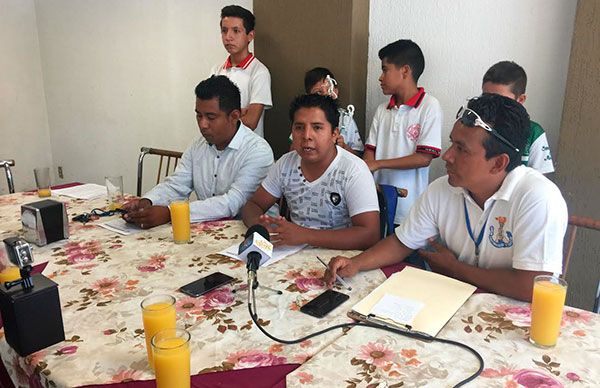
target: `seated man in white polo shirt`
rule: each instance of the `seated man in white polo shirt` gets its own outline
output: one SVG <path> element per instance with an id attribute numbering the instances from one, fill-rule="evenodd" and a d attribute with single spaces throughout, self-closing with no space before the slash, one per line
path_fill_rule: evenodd
<path id="1" fill-rule="evenodd" d="M 123 218 L 146 229 L 169 222 L 170 216 L 168 205 L 175 200 L 187 199 L 193 190 L 196 194 L 197 200 L 190 203 L 191 222 L 198 222 L 236 216 L 243 205 L 264 178 L 273 162 L 273 153 L 267 142 L 240 122 L 240 90 L 226 76 L 214 76 L 199 83 L 195 89 L 196 99 L 196 118 L 202 137 L 194 142 L 184 153 L 174 173 L 139 199 L 133 200 L 124 206 L 128 212 Z"/>
<path id="2" fill-rule="evenodd" d="M 263 224 L 269 231 L 275 245 L 298 245 L 302 244 L 337 249 L 367 249 L 379 240 L 379 208 L 374 181 L 368 167 L 360 158 L 336 145 L 339 130 L 337 126 L 339 118 L 338 105 L 331 97 L 313 94 L 299 96 L 291 104 L 289 115 L 292 122 L 292 137 L 297 149 L 282 156 L 270 170 L 266 178 L 242 210 L 242 216 L 246 225 Z M 291 212 L 291 223 L 282 217 L 273 217 L 263 214 L 284 195 Z"/>
<path id="3" fill-rule="evenodd" d="M 400 261 L 417 249 L 435 271 L 472 284 L 495 293 L 526 301 L 531 300 L 534 277 L 542 273 L 562 273 L 562 247 L 568 216 L 565 202 L 558 188 L 540 173 L 521 164 L 521 155 L 529 134 L 529 116 L 520 103 L 499 95 L 485 94 L 469 101 L 468 108 L 460 110 L 450 136 L 452 145 L 443 155 L 448 175 L 434 181 L 412 207 L 407 218 L 396 229 L 395 233 L 365 252 L 353 258 L 337 257 L 330 262 L 326 280 L 331 285 L 335 275 L 352 276 L 360 271 L 383 267 Z M 433 250 L 429 251 L 422 250 L 429 242 Z"/>

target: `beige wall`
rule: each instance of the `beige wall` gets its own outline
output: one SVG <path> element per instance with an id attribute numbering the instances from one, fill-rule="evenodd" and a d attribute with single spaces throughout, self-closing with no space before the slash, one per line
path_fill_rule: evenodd
<path id="1" fill-rule="evenodd" d="M 600 98 L 600 2 L 593 0 L 580 0 L 578 4 L 565 99 L 558 152 L 559 163 L 556 175 L 556 182 L 562 190 L 568 205 L 570 214 L 580 215 L 600 219 L 600 207 L 598 197 L 600 193 L 600 160 L 598 156 L 600 145 L 600 118 L 598 109 Z M 600 232 L 579 229 L 574 251 L 572 256 L 567 279 L 569 283 L 568 304 L 589 309 L 593 306 L 593 301 L 600 276 Z"/>
<path id="2" fill-rule="evenodd" d="M 289 150 L 290 122 L 288 116 L 289 104 L 295 96 L 304 93 L 303 77 L 306 71 L 317 66 L 329 68 L 335 75 L 340 85 L 340 101 L 342 105 L 354 104 L 357 109 L 355 116 L 360 130 L 364 135 L 364 121 L 366 62 L 368 31 L 368 0 L 330 0 L 326 1 L 314 0 L 301 1 L 293 0 L 254 0 L 254 12 L 257 18 L 256 49 L 257 56 L 269 68 L 272 78 L 273 107 L 265 116 L 265 136 L 272 146 L 277 156 Z"/>
<path id="3" fill-rule="evenodd" d="M 47 114 L 34 4 L 32 0 L 1 0 L 0 5 L 0 158 L 15 159 L 16 165 L 12 169 L 15 180 L 15 189 L 19 191 L 28 190 L 35 187 L 33 168 L 40 166 L 50 166 L 52 162 Z M 8 193 L 4 170 L 0 170 L 0 195 Z"/>

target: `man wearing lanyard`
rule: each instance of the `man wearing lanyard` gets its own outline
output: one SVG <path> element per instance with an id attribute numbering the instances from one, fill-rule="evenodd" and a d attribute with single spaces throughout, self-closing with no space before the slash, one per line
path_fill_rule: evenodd
<path id="1" fill-rule="evenodd" d="M 339 256 L 331 260 L 325 281 L 331 286 L 336 276 L 352 276 L 360 271 L 378 268 L 399 262 L 416 249 L 435 271 L 472 284 L 495 293 L 526 301 L 531 301 L 533 277 L 542 273 L 562 273 L 562 245 L 568 219 L 566 204 L 558 188 L 540 173 L 521 164 L 521 155 L 529 134 L 529 117 L 523 106 L 510 99 L 499 95 L 485 94 L 469 101 L 468 106 L 459 110 L 450 136 L 451 146 L 443 155 L 448 175 L 435 180 L 415 203 L 403 223 L 395 230 L 395 234 L 381 241 L 370 249 L 351 259 Z M 423 250 L 429 244 L 431 249 Z"/>

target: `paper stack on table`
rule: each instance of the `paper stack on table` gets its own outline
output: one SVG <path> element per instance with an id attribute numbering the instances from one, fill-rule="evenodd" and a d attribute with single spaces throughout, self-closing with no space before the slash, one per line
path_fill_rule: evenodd
<path id="1" fill-rule="evenodd" d="M 144 230 L 134 224 L 127 222 L 121 218 L 117 218 L 97 225 L 106 229 L 125 235 L 129 235 L 141 232 Z"/>
<path id="2" fill-rule="evenodd" d="M 88 184 L 84 184 L 61 189 L 52 189 L 52 194 L 67 196 L 72 198 L 76 198 L 80 199 L 89 200 L 101 197 L 107 195 L 107 190 L 105 186 L 100 185 L 91 183 L 86 183 Z"/>

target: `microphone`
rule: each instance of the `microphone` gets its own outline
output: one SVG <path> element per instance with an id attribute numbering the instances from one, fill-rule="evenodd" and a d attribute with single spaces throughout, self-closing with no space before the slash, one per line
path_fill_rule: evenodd
<path id="1" fill-rule="evenodd" d="M 239 258 L 246 262 L 248 271 L 256 273 L 258 267 L 271 258 L 273 251 L 273 245 L 270 241 L 269 231 L 263 226 L 258 224 L 250 227 L 245 234 L 245 240 L 239 245 L 238 254 Z"/>

